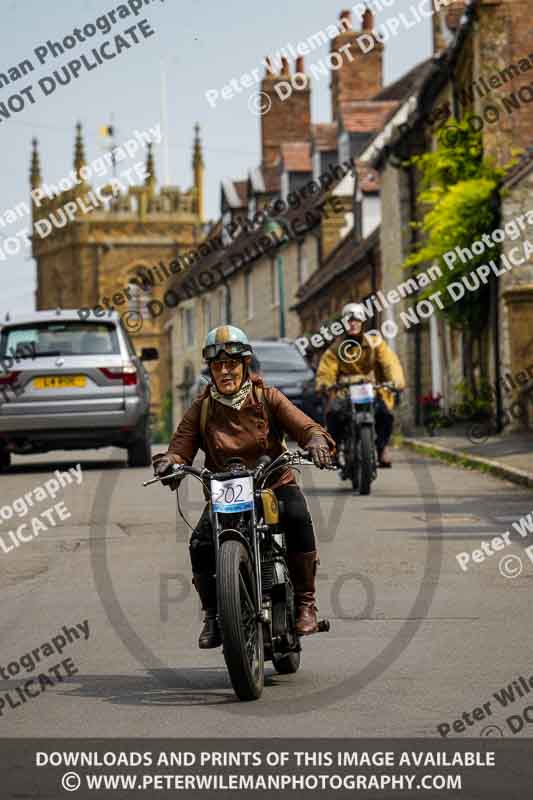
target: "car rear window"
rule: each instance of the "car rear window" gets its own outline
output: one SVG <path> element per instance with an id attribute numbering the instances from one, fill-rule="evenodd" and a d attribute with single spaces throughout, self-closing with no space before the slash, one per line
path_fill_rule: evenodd
<path id="1" fill-rule="evenodd" d="M 7 354 L 16 353 L 21 347 L 24 352 L 24 345 L 31 345 L 35 347 L 35 357 L 50 355 L 97 355 L 120 354 L 119 342 L 115 326 L 111 324 L 79 322 L 58 321 L 3 327 L 0 345 L 0 353 Z"/>
<path id="2" fill-rule="evenodd" d="M 296 348 L 290 345 L 262 345 L 254 345 L 255 353 L 260 363 L 261 370 L 264 372 L 289 371 L 308 371 L 308 366 L 303 358 Z"/>

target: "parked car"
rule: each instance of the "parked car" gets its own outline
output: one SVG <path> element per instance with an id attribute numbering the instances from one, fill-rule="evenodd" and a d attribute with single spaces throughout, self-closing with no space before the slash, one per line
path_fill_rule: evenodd
<path id="1" fill-rule="evenodd" d="M 35 312 L 14 317 L 0 324 L 0 403 L 0 469 L 8 469 L 12 453 L 22 454 L 41 453 L 53 450 L 74 450 L 113 446 L 125 448 L 128 453 L 128 464 L 132 467 L 148 466 L 151 462 L 150 405 L 149 376 L 142 362 L 158 359 L 158 351 L 154 348 L 144 348 L 139 357 L 116 311 L 104 317 L 82 321 L 75 310 Z"/>
<path id="2" fill-rule="evenodd" d="M 321 402 L 314 389 L 314 373 L 291 340 L 266 339 L 250 340 L 255 355 L 252 364 L 252 369 L 263 377 L 267 385 L 278 388 L 298 407 L 314 419 L 321 422 Z M 204 367 L 194 383 L 191 393 L 193 401 L 202 392 L 204 387 L 210 380 L 208 368 Z"/>

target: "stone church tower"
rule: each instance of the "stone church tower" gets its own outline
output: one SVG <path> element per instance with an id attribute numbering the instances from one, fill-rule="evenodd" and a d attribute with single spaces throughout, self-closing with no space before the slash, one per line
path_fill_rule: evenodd
<path id="1" fill-rule="evenodd" d="M 204 164 L 198 126 L 196 126 L 192 162 L 194 186 L 183 192 L 176 186 L 162 186 L 157 190 L 156 173 L 151 143 L 139 150 L 135 159 L 144 182 L 138 185 L 135 176 L 127 182 L 119 176 L 127 168 L 133 169 L 133 163 L 115 164 L 116 173 L 126 190 L 120 191 L 110 178 L 110 166 L 104 180 L 110 183 L 96 188 L 81 178 L 80 170 L 87 165 L 81 126 L 77 124 L 73 164 L 75 176 L 80 182 L 55 196 L 32 203 L 33 223 L 41 222 L 41 229 L 35 229 L 32 238 L 32 253 L 37 265 L 36 309 L 60 308 L 68 309 L 93 308 L 100 304 L 113 306 L 121 315 L 138 352 L 144 347 L 158 347 L 160 361 L 146 363 L 152 378 L 152 412 L 159 416 L 163 399 L 170 388 L 171 355 L 166 324 L 170 309 L 161 310 L 161 303 L 152 304 L 160 312 L 155 316 L 150 313 L 149 302 L 162 300 L 173 276 L 167 265 L 184 251 L 196 248 L 201 241 L 204 207 Z M 30 174 L 31 190 L 44 188 L 37 142 L 34 138 Z"/>

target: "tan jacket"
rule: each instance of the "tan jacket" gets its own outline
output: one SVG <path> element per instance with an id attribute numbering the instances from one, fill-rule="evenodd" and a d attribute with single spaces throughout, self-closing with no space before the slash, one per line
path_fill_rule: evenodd
<path id="1" fill-rule="evenodd" d="M 351 338 L 346 337 L 342 340 L 331 345 L 321 358 L 317 371 L 315 380 L 317 389 L 328 388 L 336 383 L 341 383 L 348 380 L 350 376 L 362 375 L 367 376 L 375 383 L 393 382 L 397 389 L 403 390 L 405 386 L 404 372 L 397 356 L 383 340 L 378 343 L 378 338 L 372 334 L 365 334 L 360 342 L 361 346 L 360 353 L 354 345 L 348 345 L 343 349 L 344 343 Z M 383 389 L 377 392 L 391 411 L 394 406 L 394 395 L 389 390 Z M 345 358 L 340 358 L 343 353 Z M 371 340 L 375 345 L 370 344 Z"/>
<path id="2" fill-rule="evenodd" d="M 241 409 L 237 410 L 211 400 L 204 437 L 201 433 L 200 422 L 202 401 L 209 393 L 209 386 L 200 397 L 195 400 L 184 416 L 170 442 L 168 453 L 176 463 L 192 463 L 199 449 L 205 451 L 205 467 L 212 471 L 221 471 L 226 460 L 231 457 L 241 457 L 249 468 L 254 467 L 259 457 L 266 454 L 273 459 L 280 455 L 284 448 L 276 432 L 270 430 L 269 412 L 280 434 L 286 432 L 303 449 L 315 433 L 320 433 L 327 439 L 331 452 L 335 452 L 335 443 L 325 429 L 297 408 L 276 388 L 264 387 L 263 392 L 268 405 L 268 412 L 263 402 L 258 402 L 253 389 Z M 295 482 L 292 470 L 286 469 L 273 474 L 271 488 Z M 264 384 L 261 379 L 253 374 L 252 379 L 253 387 Z"/>

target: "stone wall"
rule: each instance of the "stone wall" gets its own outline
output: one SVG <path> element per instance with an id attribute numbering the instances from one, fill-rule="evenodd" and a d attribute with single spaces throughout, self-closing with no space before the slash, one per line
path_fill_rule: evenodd
<path id="1" fill-rule="evenodd" d="M 530 255 L 529 262 L 515 267 L 500 277 L 499 296 L 499 305 L 501 325 L 500 354 L 502 375 L 508 374 L 512 377 L 518 388 L 511 393 L 502 391 L 505 407 L 509 408 L 520 396 L 519 387 L 527 386 L 528 382 L 533 385 L 533 258 Z M 502 226 L 533 209 L 533 167 L 530 171 L 506 186 L 508 194 L 504 197 L 502 205 Z M 515 256 L 523 257 L 521 241 L 527 238 L 533 243 L 533 226 L 529 225 L 522 235 L 522 239 L 514 242 L 506 237 L 502 246 L 504 254 L 508 257 L 510 252 L 519 245 L 520 254 L 515 249 Z M 512 415 L 514 428 L 521 427 L 522 422 L 528 421 L 533 428 L 533 405 L 524 401 L 524 414 L 516 413 Z M 521 376 L 525 371 L 529 381 Z"/>

